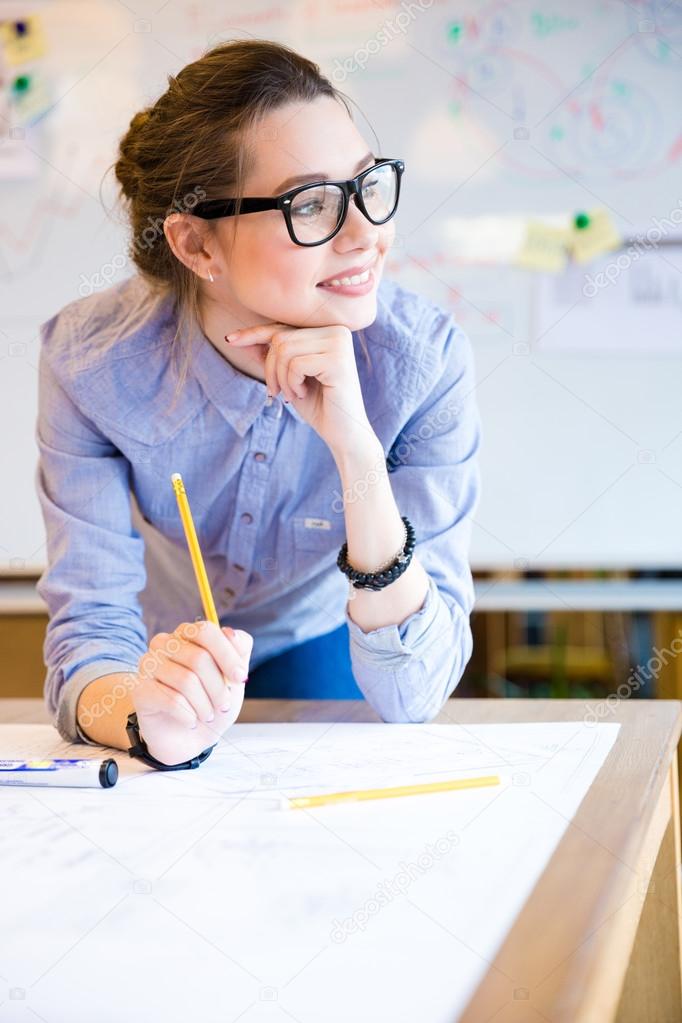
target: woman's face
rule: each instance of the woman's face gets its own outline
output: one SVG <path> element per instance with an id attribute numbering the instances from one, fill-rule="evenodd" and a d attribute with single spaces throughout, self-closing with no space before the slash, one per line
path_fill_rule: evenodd
<path id="1" fill-rule="evenodd" d="M 228 329 L 267 322 L 280 322 L 302 327 L 342 324 L 354 331 L 372 323 L 376 317 L 376 292 L 386 256 L 395 236 L 395 218 L 378 227 L 369 222 L 351 199 L 344 225 L 330 241 L 310 248 L 297 245 L 290 238 L 282 212 L 273 210 L 219 219 L 211 223 L 204 242 L 206 270 L 199 266 L 198 271 L 207 278 L 209 267 L 215 282 L 202 281 L 200 301 L 213 322 L 220 306 Z M 373 164 L 375 156 L 356 128 L 341 104 L 326 96 L 309 103 L 288 104 L 263 118 L 252 142 L 254 169 L 245 182 L 244 195 L 272 197 L 306 181 L 290 181 L 298 177 L 312 181 L 325 177 L 347 180 Z M 349 296 L 319 286 L 321 281 L 343 276 L 348 269 L 372 264 L 373 285 L 366 294 Z"/>

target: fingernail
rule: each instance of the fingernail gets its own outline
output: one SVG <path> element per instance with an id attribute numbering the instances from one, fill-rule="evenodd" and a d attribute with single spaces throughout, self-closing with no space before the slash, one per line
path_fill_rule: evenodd
<path id="1" fill-rule="evenodd" d="M 205 720 L 207 723 L 213 721 L 215 716 L 216 715 L 212 714 L 211 715 L 206 717 Z"/>
<path id="2" fill-rule="evenodd" d="M 221 712 L 224 713 L 226 713 L 231 709 L 231 705 L 227 705 L 229 706 L 223 707 L 221 708 Z"/>
<path id="3" fill-rule="evenodd" d="M 193 724 L 190 726 L 192 729 L 196 729 L 198 726 L 198 719 L 195 719 Z"/>

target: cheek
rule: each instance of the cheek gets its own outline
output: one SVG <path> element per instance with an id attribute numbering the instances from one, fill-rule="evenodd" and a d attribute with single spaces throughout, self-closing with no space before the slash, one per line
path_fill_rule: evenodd
<path id="1" fill-rule="evenodd" d="M 384 224 L 382 238 L 382 247 L 387 249 L 391 247 L 394 241 L 396 232 L 395 218 L 394 218 L 385 225 Z"/>
<path id="2" fill-rule="evenodd" d="M 238 268 L 235 277 L 243 288 L 257 289 L 261 300 L 271 300 L 290 300 L 303 292 L 313 290 L 315 283 L 323 274 L 320 268 L 321 258 L 315 249 L 308 250 L 292 243 L 284 225 L 265 231 L 257 229 L 244 236 L 234 248 L 234 266 Z"/>
<path id="3" fill-rule="evenodd" d="M 291 251 L 294 247 L 283 224 L 276 221 L 268 223 L 265 217 L 261 220 L 257 216 L 252 218 L 245 216 L 240 222 L 232 239 L 225 238 L 222 248 L 225 255 L 230 282 L 235 291 L 250 294 L 254 288 L 286 289 L 297 276 L 299 272 Z M 227 246 L 231 240 L 231 249 Z"/>
<path id="4" fill-rule="evenodd" d="M 315 252 L 294 245 L 286 234 L 286 239 L 271 239 L 267 244 L 260 239 L 238 250 L 235 246 L 235 264 L 239 269 L 233 279 L 233 286 L 241 303 L 269 320 L 302 325 L 313 325 L 315 311 L 321 300 L 320 290 L 315 287 L 316 281 L 324 276 L 319 255 Z"/>
<path id="5" fill-rule="evenodd" d="M 273 269 L 273 276 L 276 280 L 275 286 L 282 297 L 306 293 L 309 298 L 311 294 L 315 295 L 315 284 L 323 275 L 320 265 L 320 257 L 312 250 L 306 250 L 295 246 L 291 243 L 287 250 L 280 255 L 277 264 Z"/>

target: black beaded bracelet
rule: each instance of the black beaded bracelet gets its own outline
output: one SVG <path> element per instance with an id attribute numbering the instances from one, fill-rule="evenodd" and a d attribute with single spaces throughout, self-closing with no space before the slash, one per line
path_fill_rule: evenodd
<path id="1" fill-rule="evenodd" d="M 404 547 L 402 551 L 391 564 L 381 571 L 370 573 L 360 572 L 350 566 L 347 559 L 348 548 L 346 542 L 342 545 L 337 560 L 337 566 L 350 580 L 354 588 L 359 589 L 363 588 L 378 591 L 393 582 L 407 569 L 412 558 L 415 545 L 415 535 L 413 527 L 405 515 L 401 517 L 406 529 L 406 538 Z"/>

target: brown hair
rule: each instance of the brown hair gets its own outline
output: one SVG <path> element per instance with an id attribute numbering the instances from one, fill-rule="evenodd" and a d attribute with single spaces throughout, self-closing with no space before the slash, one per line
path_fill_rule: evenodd
<path id="1" fill-rule="evenodd" d="M 185 380 L 191 354 L 183 338 L 199 323 L 199 278 L 175 256 L 167 242 L 162 226 L 165 217 L 176 210 L 190 212 L 196 201 L 226 196 L 240 197 L 253 160 L 247 137 L 259 120 L 273 110 L 291 101 L 310 101 L 324 95 L 341 101 L 350 117 L 352 113 L 345 96 L 320 71 L 319 66 L 284 45 L 261 39 L 227 41 L 209 50 L 174 76 L 168 75 L 168 89 L 151 106 L 136 113 L 119 144 L 119 154 L 114 166 L 132 235 L 127 252 L 156 298 L 171 296 L 178 326 L 171 344 L 171 358 L 178 348 L 185 353 L 175 397 Z M 364 335 L 360 331 L 364 356 L 370 362 Z"/>

